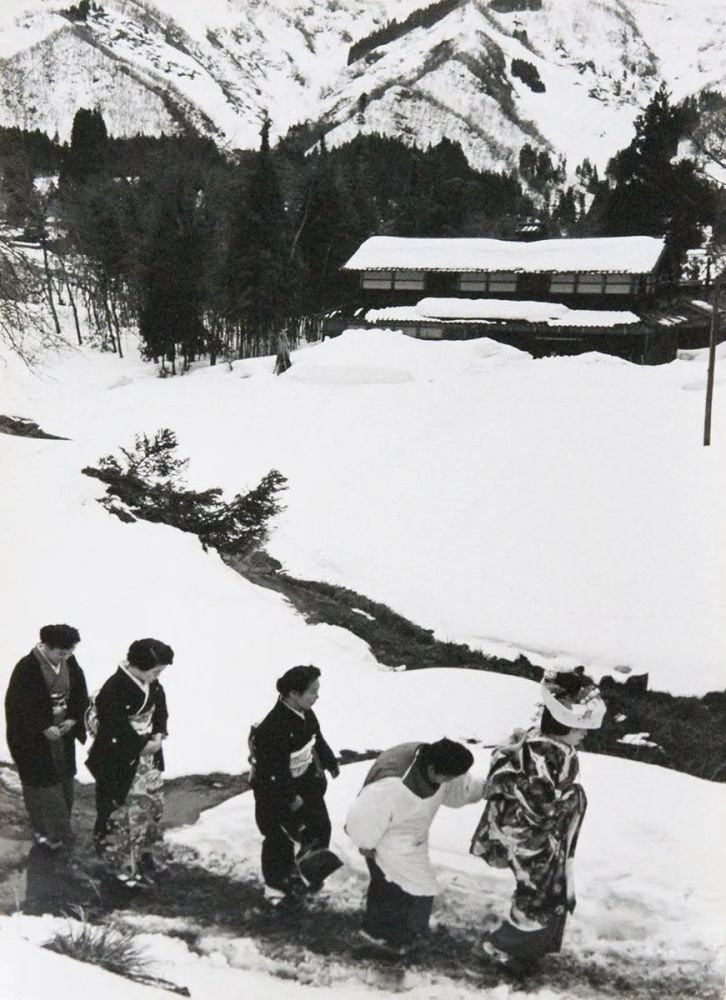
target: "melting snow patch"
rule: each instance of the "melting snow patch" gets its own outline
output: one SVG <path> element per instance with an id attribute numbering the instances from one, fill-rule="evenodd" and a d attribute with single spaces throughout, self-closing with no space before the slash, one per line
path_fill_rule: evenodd
<path id="1" fill-rule="evenodd" d="M 627 734 L 618 740 L 619 743 L 636 746 L 656 747 L 659 745 L 649 739 L 650 733 L 637 733 Z"/>
<path id="2" fill-rule="evenodd" d="M 374 616 L 363 610 L 359 608 L 351 608 L 352 611 L 372 621 L 376 620 Z"/>

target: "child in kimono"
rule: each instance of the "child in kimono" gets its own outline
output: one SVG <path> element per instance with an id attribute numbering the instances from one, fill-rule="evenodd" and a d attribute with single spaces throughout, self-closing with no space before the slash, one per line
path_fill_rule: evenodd
<path id="1" fill-rule="evenodd" d="M 174 652 L 169 646 L 155 639 L 142 639 L 132 643 L 125 659 L 112 677 L 107 680 L 93 700 L 93 707 L 89 714 L 89 727 L 95 736 L 86 764 L 96 780 L 96 821 L 94 829 L 96 848 L 110 873 L 131 889 L 153 886 L 153 875 L 163 869 L 161 820 L 163 815 L 163 756 L 161 745 L 167 734 L 168 714 L 164 690 L 158 679 L 163 670 L 173 662 Z"/>
<path id="2" fill-rule="evenodd" d="M 544 707 L 540 724 L 527 731 L 516 731 L 509 743 L 494 749 L 484 795 L 488 803 L 473 838 L 470 852 L 496 868 L 510 867 L 516 881 L 509 918 L 484 939 L 484 951 L 497 961 L 532 965 L 548 952 L 560 951 L 567 914 L 575 908 L 572 866 L 578 836 L 586 808 L 586 796 L 578 780 L 577 748 L 588 730 L 600 727 L 606 709 L 595 683 L 578 667 L 574 672 L 563 671 L 547 675 L 541 688 Z"/>

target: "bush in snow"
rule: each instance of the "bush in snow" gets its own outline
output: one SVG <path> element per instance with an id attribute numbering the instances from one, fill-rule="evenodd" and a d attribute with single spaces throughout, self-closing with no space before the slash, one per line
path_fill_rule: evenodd
<path id="1" fill-rule="evenodd" d="M 151 437 L 145 434 L 136 436 L 133 449 L 120 448 L 120 456 L 108 455 L 99 460 L 98 468 L 88 467 L 81 471 L 106 483 L 107 495 L 98 502 L 124 521 L 131 522 L 138 518 L 152 522 L 163 523 L 197 535 L 205 549 L 212 546 L 225 555 L 243 555 L 266 540 L 269 520 L 283 510 L 279 495 L 287 486 L 287 479 L 278 471 L 273 469 L 248 493 L 235 495 L 231 501 L 225 501 L 219 488 L 199 491 L 188 489 L 182 477 L 189 460 L 179 458 L 176 453 L 177 441 L 173 431 L 164 427 Z"/>

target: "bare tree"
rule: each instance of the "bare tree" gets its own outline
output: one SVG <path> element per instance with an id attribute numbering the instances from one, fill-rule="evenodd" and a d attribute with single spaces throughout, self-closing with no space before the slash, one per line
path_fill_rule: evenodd
<path id="1" fill-rule="evenodd" d="M 702 170 L 714 179 L 712 175 L 714 166 L 722 171 L 726 171 L 726 96 L 713 92 L 708 92 L 701 97 L 696 120 L 690 137 Z"/>
<path id="2" fill-rule="evenodd" d="M 0 341 L 18 355 L 28 364 L 32 364 L 38 348 L 58 343 L 63 339 L 49 322 L 48 304 L 43 273 L 22 248 L 15 245 L 9 237 L 0 232 Z"/>

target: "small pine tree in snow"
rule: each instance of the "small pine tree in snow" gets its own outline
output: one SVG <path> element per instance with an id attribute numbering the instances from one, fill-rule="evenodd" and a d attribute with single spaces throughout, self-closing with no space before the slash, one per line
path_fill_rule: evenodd
<path id="1" fill-rule="evenodd" d="M 287 479 L 278 471 L 273 469 L 248 493 L 235 495 L 230 502 L 225 501 L 219 488 L 197 491 L 186 487 L 182 476 L 189 461 L 176 455 L 177 441 L 173 431 L 164 427 L 151 437 L 145 434 L 136 436 L 133 449 L 120 448 L 120 457 L 108 455 L 100 459 L 97 468 L 89 467 L 83 469 L 84 474 L 97 478 L 107 486 L 107 496 L 98 501 L 110 512 L 127 522 L 139 519 L 166 524 L 197 535 L 205 549 L 212 547 L 224 554 L 241 555 L 262 544 L 267 536 L 269 521 L 284 508 L 279 495 L 287 488 Z"/>

